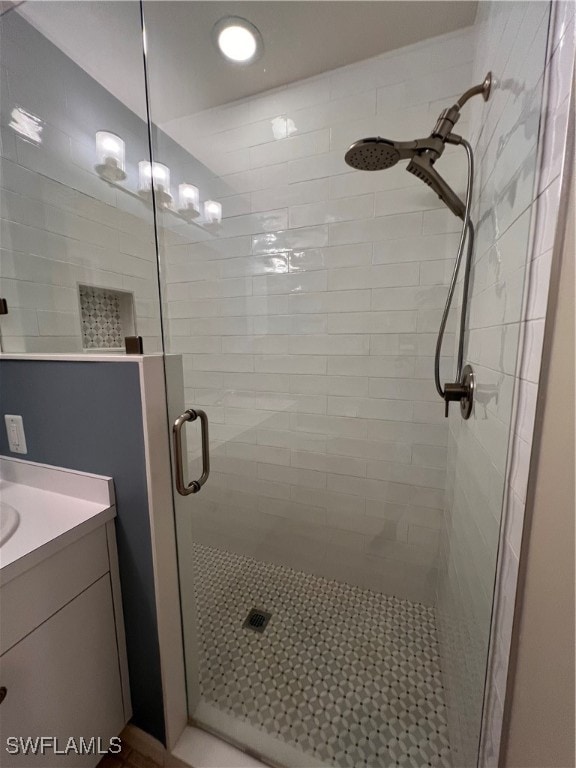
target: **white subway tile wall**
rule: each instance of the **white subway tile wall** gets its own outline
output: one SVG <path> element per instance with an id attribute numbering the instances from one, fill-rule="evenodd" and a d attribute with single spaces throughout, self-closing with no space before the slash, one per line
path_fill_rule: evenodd
<path id="1" fill-rule="evenodd" d="M 491 69 L 496 79 L 493 94 L 486 104 L 476 101 L 470 105 L 472 132 L 477 159 L 475 212 L 477 238 L 472 279 L 466 358 L 474 366 L 477 384 L 476 404 L 471 420 L 463 423 L 458 414 L 451 415 L 447 468 L 447 501 L 441 538 L 438 598 L 439 630 L 447 695 L 451 739 L 455 765 L 475 766 L 484 705 L 480 766 L 497 766 L 526 491 L 554 233 L 558 216 L 559 178 L 566 139 L 567 109 L 574 56 L 574 3 L 554 3 L 550 27 L 550 4 L 542 2 L 516 3 L 482 2 L 475 25 L 477 41 L 473 80 L 480 80 Z M 486 700 L 483 706 L 482 693 L 489 648 L 490 654 Z M 496 589 L 492 633 L 490 623 L 495 575 Z"/>
<path id="2" fill-rule="evenodd" d="M 187 404 L 206 408 L 211 422 L 213 473 L 198 502 L 195 535 L 203 543 L 431 604 L 435 601 L 438 538 L 445 482 L 447 427 L 432 381 L 434 344 L 458 240 L 459 221 L 444 212 L 436 195 L 399 166 L 378 174 L 352 171 L 343 160 L 350 142 L 374 132 L 404 140 L 428 134 L 442 106 L 448 105 L 472 83 L 473 32 L 466 29 L 223 107 L 177 119 L 160 127 L 215 173 L 214 189 L 224 208 L 220 230 L 209 235 L 192 227 L 164 247 L 169 351 L 183 353 Z M 439 164 L 460 192 L 465 182 L 465 159 L 450 150 Z M 452 375 L 453 318 L 445 344 L 444 373 Z M 199 457 L 193 448 L 190 472 L 197 472 Z"/>

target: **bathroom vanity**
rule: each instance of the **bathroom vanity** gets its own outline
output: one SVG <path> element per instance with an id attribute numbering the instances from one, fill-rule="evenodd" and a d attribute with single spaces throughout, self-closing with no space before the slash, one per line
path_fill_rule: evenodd
<path id="1" fill-rule="evenodd" d="M 45 766 L 93 768 L 131 716 L 129 688 L 114 526 L 115 509 L 113 484 L 111 479 L 8 458 L 0 458 L 0 719 L 2 766 Z M 21 739 L 28 740 L 28 754 L 24 754 Z M 44 744 L 36 740 L 45 736 Z"/>

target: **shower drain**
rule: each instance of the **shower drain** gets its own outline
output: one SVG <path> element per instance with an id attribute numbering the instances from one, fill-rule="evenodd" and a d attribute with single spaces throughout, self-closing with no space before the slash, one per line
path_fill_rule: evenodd
<path id="1" fill-rule="evenodd" d="M 256 632 L 263 633 L 267 626 L 271 617 L 271 613 L 256 608 L 252 608 L 249 612 L 243 624 L 243 627 L 250 629 Z"/>

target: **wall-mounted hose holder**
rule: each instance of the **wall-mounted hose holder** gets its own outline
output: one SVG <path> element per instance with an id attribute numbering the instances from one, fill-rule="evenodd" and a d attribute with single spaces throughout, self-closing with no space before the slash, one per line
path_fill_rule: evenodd
<path id="1" fill-rule="evenodd" d="M 449 411 L 449 406 L 450 402 L 460 401 L 460 408 L 462 417 L 466 420 L 471 416 L 474 398 L 475 382 L 474 373 L 472 367 L 467 364 L 463 369 L 460 382 L 454 383 L 446 383 L 444 387 L 445 415 L 447 418 Z"/>

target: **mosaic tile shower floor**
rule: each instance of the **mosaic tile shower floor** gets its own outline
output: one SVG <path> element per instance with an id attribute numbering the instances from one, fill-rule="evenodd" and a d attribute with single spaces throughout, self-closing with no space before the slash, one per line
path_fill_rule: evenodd
<path id="1" fill-rule="evenodd" d="M 197 544 L 194 545 L 194 566 L 201 649 L 200 681 L 201 699 L 228 715 L 243 721 L 329 766 L 387 768 L 394 766 L 449 768 L 451 761 L 433 608 Z M 262 635 L 242 626 L 252 606 L 273 614 Z"/>

